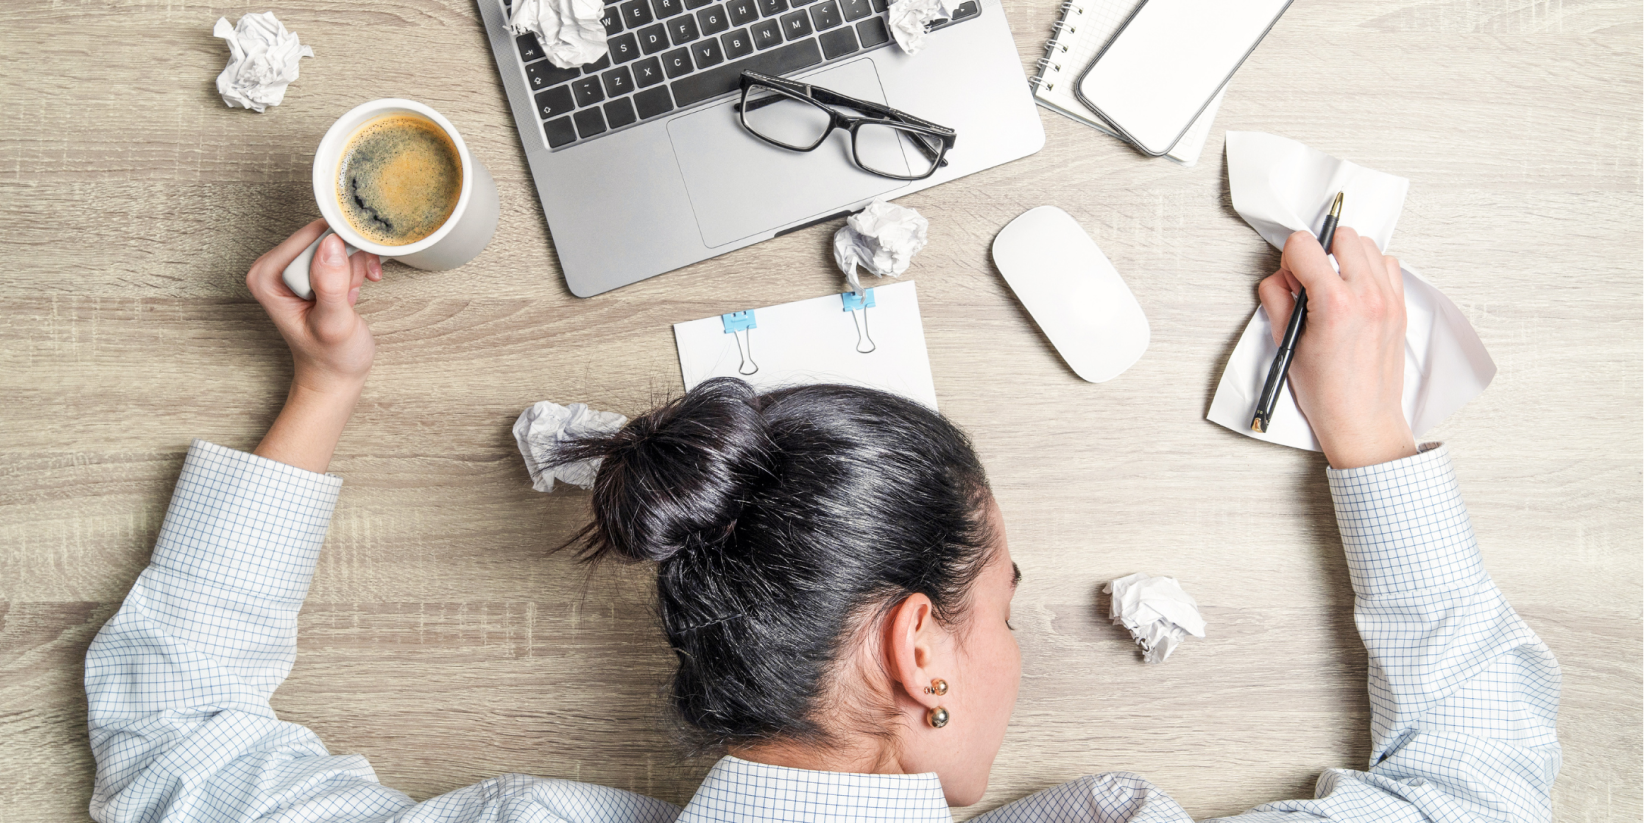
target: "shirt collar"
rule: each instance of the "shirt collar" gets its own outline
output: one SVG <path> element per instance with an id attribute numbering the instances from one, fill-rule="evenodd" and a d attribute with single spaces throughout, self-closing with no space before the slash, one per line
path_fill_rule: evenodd
<path id="1" fill-rule="evenodd" d="M 728 756 L 717 762 L 679 817 L 676 823 L 823 823 L 827 821 L 903 821 L 931 823 L 951 823 L 952 819 L 940 782 L 935 773 L 908 775 L 862 774 L 805 770 L 755 763 Z"/>

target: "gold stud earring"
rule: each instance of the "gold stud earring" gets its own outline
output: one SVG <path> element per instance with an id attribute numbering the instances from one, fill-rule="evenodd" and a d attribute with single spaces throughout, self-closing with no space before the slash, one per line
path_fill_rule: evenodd
<path id="1" fill-rule="evenodd" d="M 949 722 L 950 716 L 946 708 L 939 706 L 931 709 L 927 714 L 927 721 L 932 728 L 943 728 Z"/>
<path id="2" fill-rule="evenodd" d="M 947 694 L 949 686 L 945 680 L 934 678 L 929 686 L 924 688 L 925 693 L 941 696 Z"/>

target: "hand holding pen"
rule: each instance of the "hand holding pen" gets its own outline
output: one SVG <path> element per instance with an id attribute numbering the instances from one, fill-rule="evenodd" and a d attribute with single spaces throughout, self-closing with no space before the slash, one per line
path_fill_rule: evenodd
<path id="1" fill-rule="evenodd" d="M 1254 432 L 1267 433 L 1280 393 L 1284 389 L 1289 369 L 1306 316 L 1308 298 L 1305 289 L 1300 286 L 1287 326 L 1278 340 L 1278 351 L 1274 358 L 1256 407 L 1251 427 Z M 1344 196 L 1341 190 L 1333 200 L 1317 241 L 1325 254 L 1330 256 L 1335 232 L 1340 218 Z M 1271 319 L 1272 328 L 1278 318 L 1272 314 Z"/>
<path id="2" fill-rule="evenodd" d="M 1306 317 L 1298 333 L 1287 377 L 1295 398 L 1332 467 L 1343 469 L 1376 464 L 1417 453 L 1402 407 L 1406 319 L 1401 270 L 1397 259 L 1383 255 L 1370 239 L 1359 237 L 1353 229 L 1341 226 L 1333 235 L 1333 255 L 1340 267 L 1335 271 L 1321 244 L 1310 233 L 1299 231 L 1287 239 L 1279 270 L 1259 284 L 1259 298 L 1270 318 L 1291 317 L 1297 304 L 1293 294 L 1307 292 Z M 1279 347 L 1286 330 L 1278 325 L 1272 329 Z"/>

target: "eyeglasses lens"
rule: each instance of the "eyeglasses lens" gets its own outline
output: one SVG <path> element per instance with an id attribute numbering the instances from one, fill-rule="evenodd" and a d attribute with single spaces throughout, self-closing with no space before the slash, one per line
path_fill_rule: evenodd
<path id="1" fill-rule="evenodd" d="M 750 130 L 765 139 L 795 149 L 806 150 L 815 147 L 830 130 L 832 121 L 830 114 L 819 106 L 797 99 L 765 86 L 748 87 L 743 100 L 742 120 Z"/>
<path id="2" fill-rule="evenodd" d="M 935 138 L 891 125 L 878 123 L 862 123 L 856 131 L 854 150 L 858 163 L 867 170 L 890 177 L 919 179 L 929 175 L 935 166 L 942 146 Z"/>

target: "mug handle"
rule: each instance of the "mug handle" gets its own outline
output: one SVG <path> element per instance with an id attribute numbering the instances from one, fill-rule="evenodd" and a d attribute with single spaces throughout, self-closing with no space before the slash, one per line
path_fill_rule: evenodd
<path id="1" fill-rule="evenodd" d="M 286 286 L 300 299 L 311 300 L 315 297 L 310 284 L 310 270 L 313 258 L 320 243 L 327 237 L 336 232 L 329 228 L 297 256 L 283 271 L 282 278 Z M 350 257 L 359 250 L 345 242 L 345 254 Z"/>

